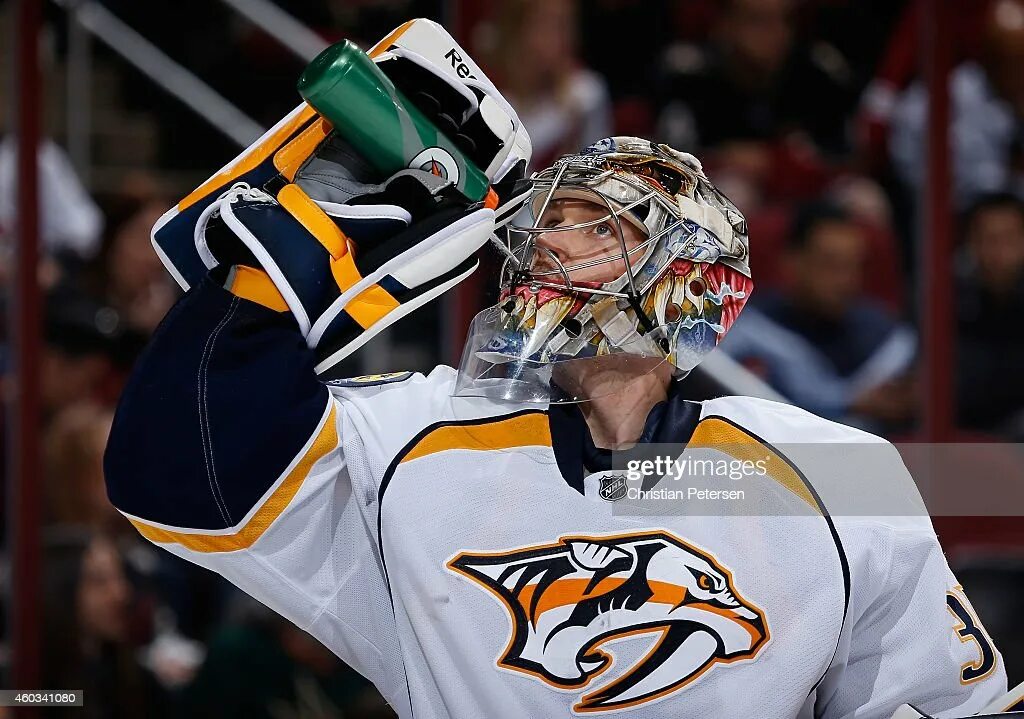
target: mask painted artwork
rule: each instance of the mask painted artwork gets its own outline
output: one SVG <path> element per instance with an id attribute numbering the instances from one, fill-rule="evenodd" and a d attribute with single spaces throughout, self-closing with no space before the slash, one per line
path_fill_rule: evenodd
<path id="1" fill-rule="evenodd" d="M 576 155 L 565 156 L 532 178 L 533 190 L 522 214 L 528 215 L 528 225 L 511 224 L 500 248 L 505 256 L 498 304 L 476 317 L 464 354 L 457 394 L 473 395 L 486 385 L 490 397 L 498 380 L 519 382 L 530 400 L 555 401 L 544 388 L 558 381 L 559 372 L 549 365 L 622 355 L 671 363 L 679 375 L 690 371 L 716 346 L 733 323 L 752 292 L 746 222 L 739 210 L 709 182 L 695 157 L 639 138 L 618 137 L 604 139 Z M 521 397 L 505 388 L 499 396 Z"/>
<path id="2" fill-rule="evenodd" d="M 647 311 L 653 311 L 658 319 L 658 326 L 667 328 L 671 353 L 669 361 L 679 369 L 686 371 L 693 369 L 719 342 L 735 321 L 751 293 L 753 284 L 750 278 L 725 265 L 696 263 L 678 259 L 673 263 L 648 297 Z"/>

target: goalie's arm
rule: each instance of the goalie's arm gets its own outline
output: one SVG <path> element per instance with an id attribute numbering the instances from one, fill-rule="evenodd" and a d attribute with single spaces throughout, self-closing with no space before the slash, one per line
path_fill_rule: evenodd
<path id="1" fill-rule="evenodd" d="M 314 372 L 314 356 L 290 311 L 282 309 L 271 285 L 223 279 L 214 275 L 193 287 L 168 314 L 134 369 L 119 405 L 104 460 L 109 498 L 147 539 L 176 555 L 217 573 L 311 634 L 371 681 L 398 711 L 408 702 L 392 606 L 376 551 L 376 481 L 353 421 L 354 406 L 320 381 Z M 436 409 L 437 385 L 430 377 L 415 376 L 375 391 L 401 394 L 402 413 L 364 407 L 359 416 L 389 426 L 393 433 L 414 432 Z M 262 275 L 243 272 L 251 281 Z"/>
<path id="2" fill-rule="evenodd" d="M 438 296 L 470 274 L 478 264 L 474 254 L 493 231 L 494 210 L 438 196 L 448 187 L 428 172 L 404 171 L 389 180 L 374 197 L 397 202 L 350 205 L 313 201 L 295 184 L 279 191 L 280 203 L 261 191 L 234 188 L 211 207 L 211 221 L 201 232 L 207 249 L 221 260 L 208 279 L 190 291 L 163 322 L 124 392 L 107 451 L 106 469 L 111 500 L 150 538 L 171 539 L 170 544 L 221 552 L 247 549 L 273 515 L 261 507 L 281 508 L 300 481 L 293 472 L 313 472 L 324 466 L 345 477 L 345 466 L 338 449 L 337 426 L 341 410 L 318 377 L 389 324 Z"/>
<path id="3" fill-rule="evenodd" d="M 373 681 L 389 701 L 400 707 L 406 700 L 394 624 L 375 553 L 366 515 L 376 508 L 356 499 L 368 494 L 349 470 L 343 451 L 345 408 L 314 375 L 314 357 L 290 312 L 274 308 L 271 288 L 233 283 L 238 295 L 223 288 L 219 277 L 198 283 L 172 308 L 136 365 L 118 407 L 105 457 L 105 471 L 109 497 L 145 537 L 173 554 L 216 572 L 322 641 L 351 666 Z M 269 307 L 239 296 L 262 297 Z"/>
<path id="4" fill-rule="evenodd" d="M 314 484 L 345 479 L 337 425 L 339 408 L 313 370 L 313 356 L 290 315 L 239 297 L 209 278 L 191 289 L 170 311 L 136 365 L 120 400 L 105 455 L 105 470 L 109 499 L 150 540 L 227 576 L 255 596 L 273 605 L 263 593 L 290 592 L 270 575 L 257 579 L 258 566 L 243 567 L 248 576 L 232 575 L 240 557 L 258 543 L 270 524 L 288 507 L 297 490 L 308 491 Z M 283 602 L 300 624 L 304 613 L 292 595 Z"/>
<path id="5" fill-rule="evenodd" d="M 888 719 L 900 705 L 909 703 L 935 716 L 960 717 L 977 713 L 1006 692 L 1006 675 L 1001 656 L 949 567 L 929 520 L 925 517 L 850 520 L 843 525 L 844 545 L 863 549 L 849 559 L 854 584 L 846 627 L 834 660 L 817 691 L 815 715 L 827 719 L 849 719 L 853 717 Z"/>

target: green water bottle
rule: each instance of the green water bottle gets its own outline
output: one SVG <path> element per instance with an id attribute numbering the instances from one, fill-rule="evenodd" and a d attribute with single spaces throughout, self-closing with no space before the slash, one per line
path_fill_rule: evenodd
<path id="1" fill-rule="evenodd" d="M 480 202 L 487 194 L 489 183 L 483 172 L 421 112 L 406 98 L 368 56 L 354 44 L 346 40 L 335 44 L 321 52 L 304 70 L 298 82 L 298 91 L 305 101 L 332 124 L 339 134 L 353 145 L 365 159 L 386 177 L 405 168 L 425 169 L 448 179 L 469 199 Z"/>

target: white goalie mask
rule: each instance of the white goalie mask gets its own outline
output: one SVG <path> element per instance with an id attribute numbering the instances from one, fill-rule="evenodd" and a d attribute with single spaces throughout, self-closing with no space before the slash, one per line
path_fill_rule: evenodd
<path id="1" fill-rule="evenodd" d="M 606 138 L 534 175 L 532 193 L 522 213 L 530 218 L 526 225 L 511 224 L 499 246 L 504 256 L 499 303 L 478 314 L 471 325 L 457 380 L 456 395 L 539 403 L 579 402 L 620 391 L 624 385 L 668 362 L 678 375 L 690 371 L 718 343 L 735 320 L 752 290 L 746 222 L 739 210 L 707 179 L 696 157 L 637 137 Z M 552 251 L 550 237 L 563 232 L 589 237 L 596 227 L 613 232 L 617 241 L 597 257 L 577 260 Z M 592 219 L 574 223 L 548 220 L 564 202 L 587 202 Z M 617 276 L 607 281 L 593 281 L 602 269 Z"/>

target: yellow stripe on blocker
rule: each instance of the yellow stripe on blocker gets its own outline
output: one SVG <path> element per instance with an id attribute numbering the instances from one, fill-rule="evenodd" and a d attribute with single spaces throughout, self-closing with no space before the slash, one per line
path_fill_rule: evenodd
<path id="1" fill-rule="evenodd" d="M 287 180 L 293 180 L 298 170 L 331 131 L 333 127 L 327 120 L 321 117 L 277 152 L 274 157 L 274 165 Z"/>
<path id="2" fill-rule="evenodd" d="M 301 188 L 294 184 L 288 184 L 279 191 L 278 200 L 331 255 L 331 270 L 339 289 L 344 292 L 363 279 L 354 262 L 351 243 L 345 234 L 325 212 L 311 200 Z M 399 306 L 399 302 L 388 292 L 378 285 L 373 285 L 360 293 L 345 306 L 345 311 L 364 329 L 368 328 Z"/>
<path id="3" fill-rule="evenodd" d="M 348 254 L 349 250 L 348 238 L 327 214 L 311 200 L 301 188 L 294 184 L 287 184 L 278 193 L 277 198 L 280 204 L 288 210 L 303 226 L 330 254 L 333 259 L 337 259 Z"/>
<path id="4" fill-rule="evenodd" d="M 408 30 L 417 20 L 413 19 L 407 21 L 394 30 L 387 36 L 374 45 L 367 53 L 370 58 L 376 58 L 384 52 Z"/>
<path id="5" fill-rule="evenodd" d="M 294 184 L 288 184 L 279 191 L 277 199 L 330 254 L 332 273 L 339 288 L 343 293 L 363 278 L 355 266 L 350 249 L 349 239 L 327 214 L 309 198 L 301 188 Z"/>
<path id="6" fill-rule="evenodd" d="M 235 271 L 229 291 L 237 296 L 257 303 L 275 311 L 282 312 L 289 309 L 285 300 L 269 276 L 263 270 L 241 265 L 237 265 Z"/>
<path id="7" fill-rule="evenodd" d="M 292 134 L 316 115 L 316 110 L 305 104 L 289 119 L 261 143 L 250 147 L 231 164 L 205 182 L 178 203 L 178 211 L 183 211 L 208 195 L 219 187 L 255 168 L 279 149 Z"/>
<path id="8" fill-rule="evenodd" d="M 362 292 L 345 305 L 345 310 L 362 328 L 367 329 L 386 315 L 398 308 L 400 304 L 390 293 L 378 285 L 373 285 Z"/>

